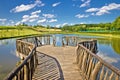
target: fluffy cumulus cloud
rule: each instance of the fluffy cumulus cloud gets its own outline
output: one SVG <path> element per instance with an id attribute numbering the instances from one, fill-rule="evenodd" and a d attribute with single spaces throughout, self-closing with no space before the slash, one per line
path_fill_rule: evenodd
<path id="1" fill-rule="evenodd" d="M 35 20 L 37 24 L 48 23 L 58 22 L 57 21 L 57 20 L 54 14 L 42 14 L 41 17 L 39 13 L 41 13 L 41 10 L 36 10 L 38 11 L 35 11 L 31 13 L 28 15 L 24 15 L 22 16 L 22 20 L 17 22 L 16 25 L 18 25 L 22 23 L 26 23 L 27 22 L 28 23 L 35 22 Z"/>
<path id="2" fill-rule="evenodd" d="M 44 23 L 48 20 L 46 19 L 41 19 L 37 21 L 38 25 L 40 23 Z"/>
<path id="3" fill-rule="evenodd" d="M 85 11 L 88 12 L 95 12 L 100 10 L 97 8 L 91 8 Z"/>
<path id="4" fill-rule="evenodd" d="M 61 2 L 57 2 L 57 3 L 52 4 L 52 7 L 55 7 L 59 5 L 60 3 L 61 5 Z"/>
<path id="5" fill-rule="evenodd" d="M 57 19 L 52 19 L 47 22 L 53 23 L 51 22 L 57 22 Z"/>
<path id="6" fill-rule="evenodd" d="M 85 18 L 90 16 L 88 15 L 82 14 L 79 14 L 75 15 L 75 17 L 80 18 Z"/>
<path id="7" fill-rule="evenodd" d="M 103 6 L 100 8 L 91 8 L 86 10 L 86 12 L 92 12 L 92 15 L 94 11 L 95 13 L 95 15 L 100 16 L 101 15 L 110 13 L 111 10 L 120 9 L 120 4 L 112 3 L 111 4 L 104 6 Z"/>
<path id="8" fill-rule="evenodd" d="M 27 11 L 37 6 L 44 6 L 44 3 L 41 2 L 43 1 L 37 0 L 32 4 L 30 4 L 24 5 L 26 4 L 22 4 L 18 6 L 17 6 L 10 11 L 10 12 L 14 12 L 15 13 L 20 12 Z"/>
<path id="9" fill-rule="evenodd" d="M 35 19 L 39 18 L 39 15 L 38 14 L 34 14 L 29 17 L 31 19 Z"/>
<path id="10" fill-rule="evenodd" d="M 42 15 L 46 18 L 54 18 L 56 16 L 53 14 L 44 14 Z"/>
<path id="11" fill-rule="evenodd" d="M 38 10 L 33 12 L 29 15 L 23 15 L 22 20 L 17 22 L 16 25 L 18 25 L 25 22 L 33 22 L 38 20 L 39 18 L 39 13 L 41 13 L 41 10 Z"/>
<path id="12" fill-rule="evenodd" d="M 81 7 L 85 7 L 90 5 L 91 0 L 80 0 L 84 3 L 79 6 Z"/>
<path id="13" fill-rule="evenodd" d="M 41 13 L 41 10 L 37 10 L 39 11 L 35 11 L 30 14 L 33 15 Z"/>

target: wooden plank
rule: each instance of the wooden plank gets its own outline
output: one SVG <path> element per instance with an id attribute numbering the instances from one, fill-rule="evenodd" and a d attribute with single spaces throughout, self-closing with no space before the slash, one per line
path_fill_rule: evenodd
<path id="1" fill-rule="evenodd" d="M 77 64 L 74 64 L 76 59 L 76 53 L 75 55 L 76 49 L 78 47 L 55 47 L 48 45 L 40 47 L 39 48 L 38 46 L 37 51 L 40 51 L 37 53 L 38 57 L 38 65 L 33 76 L 33 80 L 83 80 L 79 72 Z M 43 53 L 45 54 L 42 54 Z"/>

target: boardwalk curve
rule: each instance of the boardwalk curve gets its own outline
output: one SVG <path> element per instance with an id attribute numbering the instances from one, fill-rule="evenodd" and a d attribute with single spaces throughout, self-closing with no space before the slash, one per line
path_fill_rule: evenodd
<path id="1" fill-rule="evenodd" d="M 38 51 L 42 53 L 45 53 L 45 55 L 48 55 L 53 57 L 58 60 L 58 61 L 61 66 L 61 68 L 63 72 L 64 78 L 66 80 L 82 80 L 82 76 L 81 78 L 77 65 L 75 64 L 76 54 L 75 55 L 76 49 L 78 47 L 65 46 L 67 47 L 54 47 L 51 45 L 45 45 L 47 46 L 38 47 L 37 50 Z M 51 62 L 53 63 L 49 64 L 50 61 L 51 63 L 50 59 L 48 62 L 49 67 L 51 65 L 56 63 L 53 61 Z M 38 72 L 38 70 L 36 70 L 35 74 L 37 74 L 41 71 Z M 41 59 L 43 58 L 40 58 L 38 62 L 39 62 L 43 61 Z M 55 76 L 56 75 L 56 77 L 59 75 L 56 74 L 55 74 L 50 76 Z M 48 60 L 50 58 L 46 58 L 45 61 Z M 62 79 L 60 79 L 58 80 L 64 80 Z M 50 72 L 46 73 L 49 74 L 49 73 Z M 51 80 L 50 77 L 49 80 Z M 39 77 L 41 76 L 40 74 Z M 40 55 L 39 53 L 38 55 Z M 44 79 L 46 79 L 45 77 Z M 57 79 L 55 79 L 57 80 L 59 79 Z M 45 73 L 45 70 L 44 71 Z"/>

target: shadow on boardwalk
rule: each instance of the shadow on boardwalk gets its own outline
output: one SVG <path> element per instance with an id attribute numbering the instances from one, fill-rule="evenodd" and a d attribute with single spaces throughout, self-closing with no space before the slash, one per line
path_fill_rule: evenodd
<path id="1" fill-rule="evenodd" d="M 43 53 L 37 51 L 38 59 L 38 65 L 36 70 L 35 71 L 34 75 L 33 76 L 33 80 L 49 80 L 47 79 L 54 80 L 64 80 L 64 78 L 62 70 L 60 65 L 56 58 L 50 56 Z"/>

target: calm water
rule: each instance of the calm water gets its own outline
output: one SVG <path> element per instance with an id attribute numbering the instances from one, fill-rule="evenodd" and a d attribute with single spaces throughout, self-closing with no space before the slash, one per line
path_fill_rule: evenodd
<path id="1" fill-rule="evenodd" d="M 120 41 L 119 43 L 120 39 L 108 38 L 107 39 L 103 37 L 91 36 L 75 35 L 69 35 L 55 34 L 57 35 L 52 35 L 56 37 L 57 41 L 57 45 L 60 46 L 61 46 L 60 38 L 61 40 L 63 36 L 77 36 L 82 38 L 86 38 L 88 39 L 93 38 L 98 40 L 98 48 L 99 52 L 96 54 L 98 55 L 104 59 L 106 61 L 120 69 Z M 16 56 L 16 48 L 15 44 L 16 40 L 14 39 L 8 39 L 4 40 L 0 40 L 0 80 L 4 79 L 2 78 L 4 77 L 14 68 L 15 68 L 17 62 L 20 60 L 19 57 Z"/>
<path id="2" fill-rule="evenodd" d="M 16 57 L 16 48 L 15 43 L 16 45 L 15 41 L 16 43 L 15 39 L 8 39 L 4 40 L 0 40 L 0 80 L 3 80 L 3 76 L 4 78 L 14 67 L 15 69 L 16 64 L 19 60 L 19 57 Z"/>

